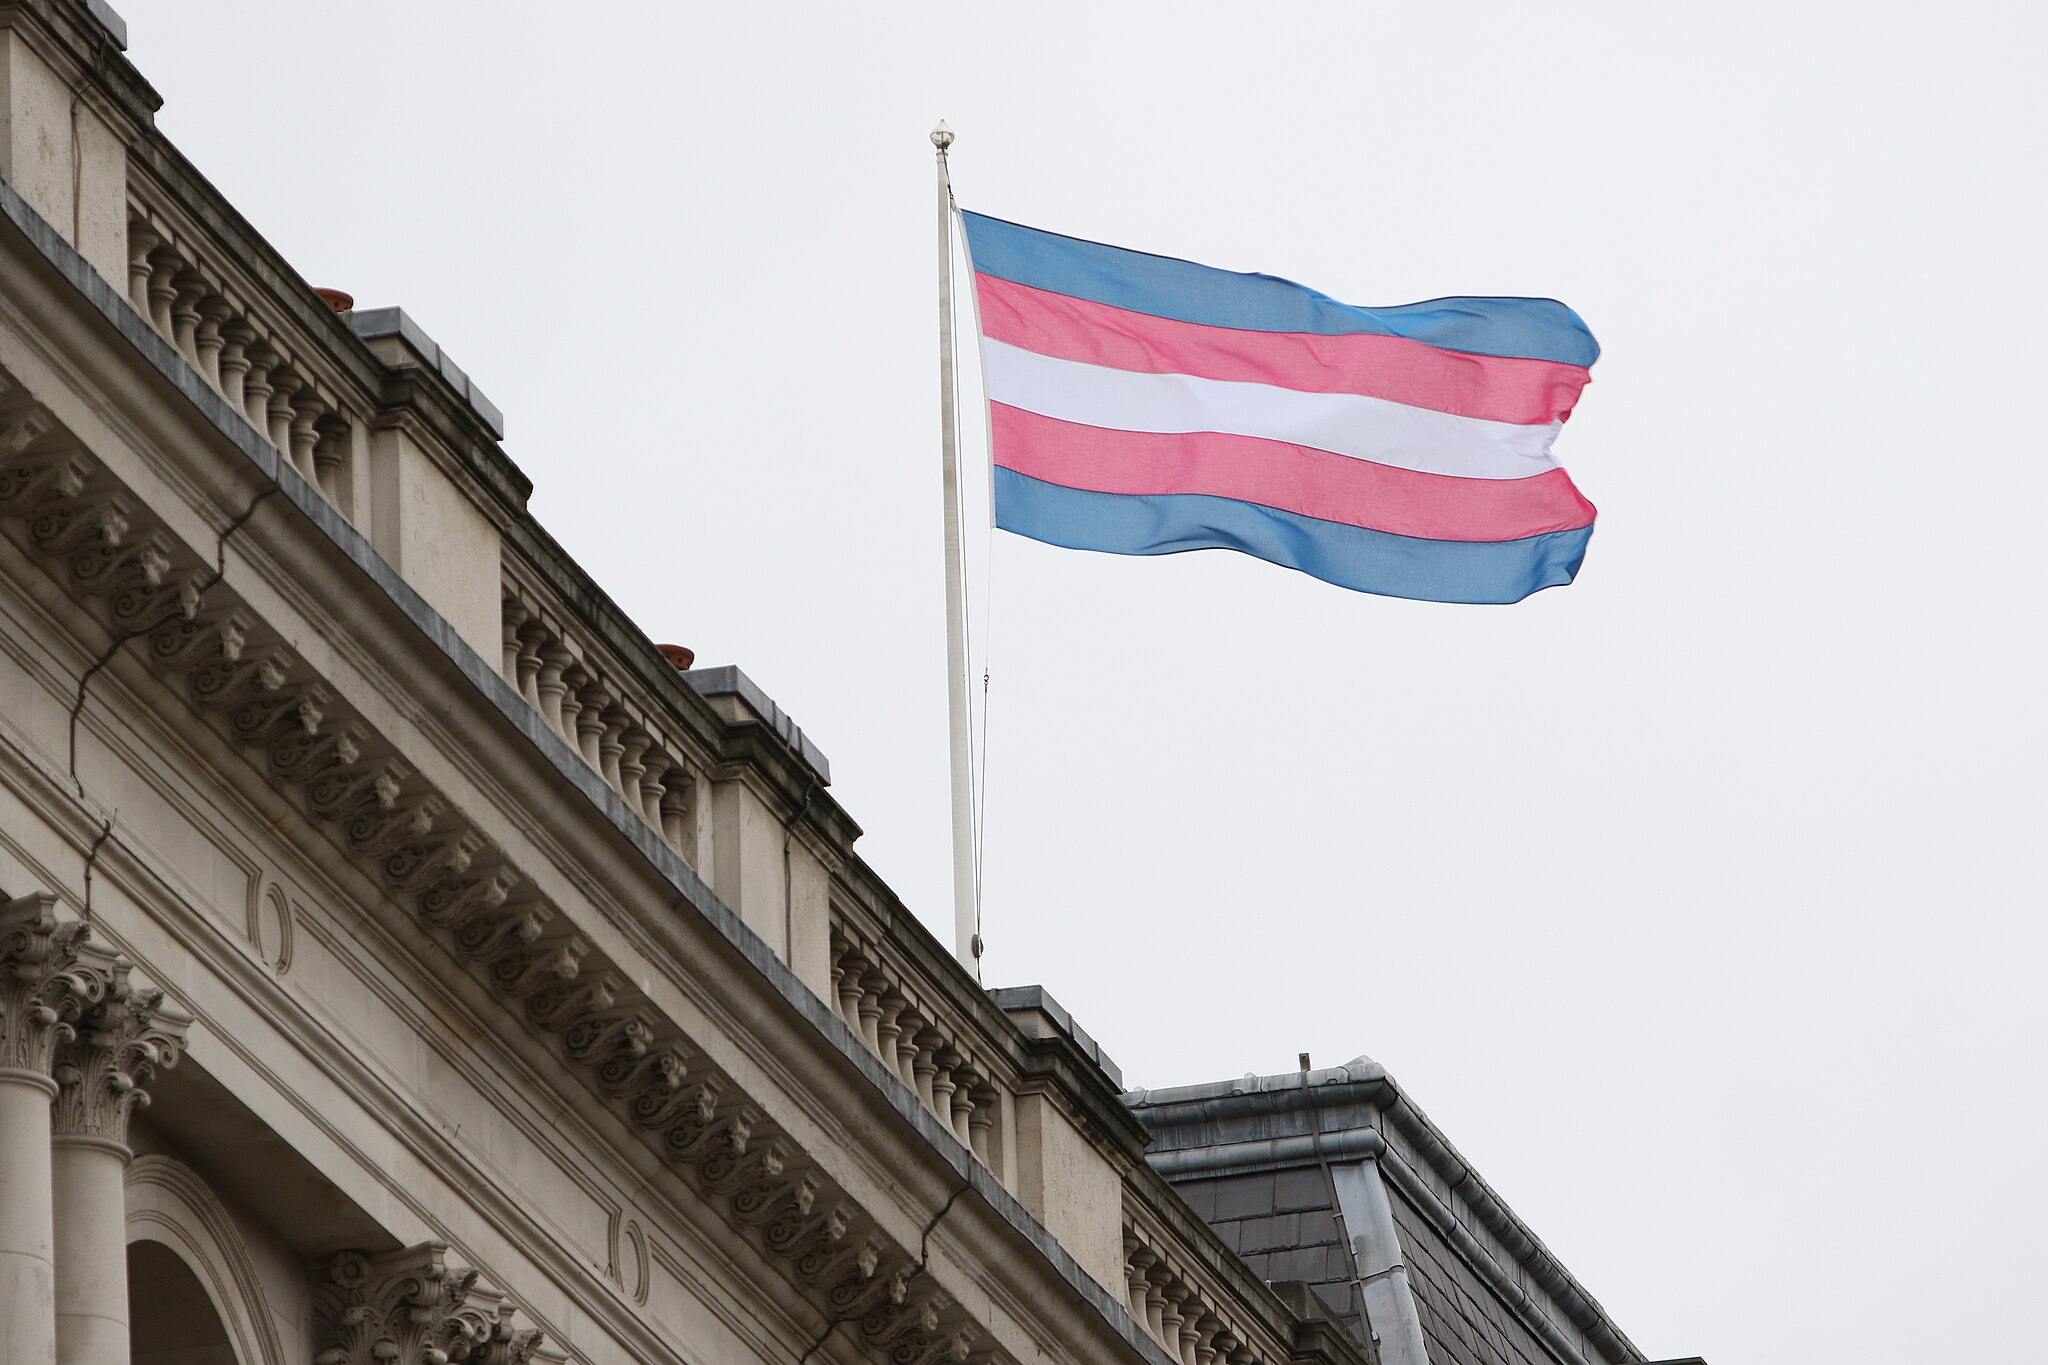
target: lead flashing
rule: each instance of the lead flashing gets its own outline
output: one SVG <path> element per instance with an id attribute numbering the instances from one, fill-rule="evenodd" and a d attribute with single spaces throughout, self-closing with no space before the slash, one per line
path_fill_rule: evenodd
<path id="1" fill-rule="evenodd" d="M 400 307 L 390 306 L 371 309 L 354 309 L 345 316 L 351 330 L 364 341 L 391 336 L 398 337 L 413 349 L 429 367 L 435 370 L 476 413 L 500 441 L 505 437 L 504 414 L 473 383 L 466 372 Z"/>
<path id="2" fill-rule="evenodd" d="M 993 1002 L 1007 1013 L 1037 1011 L 1042 1013 L 1105 1075 L 1112 1085 L 1120 1087 L 1123 1083 L 1122 1069 L 1108 1057 L 1093 1038 L 1075 1022 L 1070 1012 L 1039 984 L 991 989 L 988 993 Z"/>
<path id="3" fill-rule="evenodd" d="M 117 48 L 125 52 L 128 46 L 128 31 L 125 19 L 104 0 L 85 0 L 85 6 L 92 16 L 111 36 Z"/>
<path id="4" fill-rule="evenodd" d="M 779 736 L 813 769 L 822 785 L 831 785 L 829 761 L 818 747 L 774 701 L 735 664 L 684 671 L 679 675 L 700 694 L 708 697 L 726 695 L 736 696 Z"/>

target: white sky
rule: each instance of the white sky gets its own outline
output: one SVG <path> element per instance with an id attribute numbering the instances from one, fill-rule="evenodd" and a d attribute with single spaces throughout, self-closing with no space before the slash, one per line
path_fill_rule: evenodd
<path id="1" fill-rule="evenodd" d="M 1148 560 L 1070 553 L 1003 535 L 993 545 L 987 980 L 1045 983 L 1143 1086 L 1377 1057 L 1649 1353 L 1768 1364 L 2028 1358 L 2039 1351 L 2043 993 L 2041 597 L 2044 125 L 2036 91 L 2044 12 L 2029 4 L 703 5 L 117 0 L 172 139 L 311 280 L 409 310 L 503 409 L 540 518 L 653 636 L 744 667 L 822 743 L 872 863 L 950 937 L 929 125 L 949 118 L 964 206 L 1109 242 L 1292 278 L 1354 303 L 1394 303 L 1452 293 L 1554 294 L 1580 311 L 1607 350 L 1558 448 L 1603 515 L 1580 583 L 1511 608 L 1456 608 L 1360 596 L 1223 552 Z"/>

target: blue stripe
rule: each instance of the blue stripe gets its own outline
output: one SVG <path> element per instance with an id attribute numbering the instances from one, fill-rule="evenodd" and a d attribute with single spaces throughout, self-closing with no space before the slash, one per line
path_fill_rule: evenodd
<path id="1" fill-rule="evenodd" d="M 999 466 L 994 470 L 997 526 L 1056 546 L 1144 556 L 1214 548 L 1238 550 L 1349 589 L 1396 597 L 1458 603 L 1514 603 L 1544 588 L 1571 583 L 1581 565 L 1592 526 L 1504 542 L 1444 541 L 1403 536 L 1305 516 L 1244 501 L 1192 494 L 1126 495 L 1075 489 L 1039 480 Z"/>
<path id="2" fill-rule="evenodd" d="M 1445 349 L 1483 355 L 1540 359 L 1590 367 L 1600 350 L 1585 323 L 1567 306 L 1552 299 L 1453 297 L 1400 306 L 1368 308 L 1344 304 L 1287 280 L 1260 274 L 1238 273 L 1058 235 L 962 211 L 974 269 L 1016 283 L 1164 318 L 1205 325 L 1246 330 L 1334 335 L 1367 334 L 1403 337 Z"/>

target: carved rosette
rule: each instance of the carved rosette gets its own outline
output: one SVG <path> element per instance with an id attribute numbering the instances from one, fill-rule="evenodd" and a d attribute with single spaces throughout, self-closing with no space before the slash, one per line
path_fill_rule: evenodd
<path id="1" fill-rule="evenodd" d="M 447 1245 L 430 1242 L 375 1256 L 343 1251 L 333 1259 L 315 1290 L 316 1365 L 527 1365 L 541 1348 L 543 1333 L 514 1325 L 516 1309 L 502 1292 L 480 1283 L 477 1270 L 447 1265 Z"/>
<path id="2" fill-rule="evenodd" d="M 97 998 L 84 1008 L 71 1036 L 59 1042 L 53 1070 L 59 1087 L 52 1127 L 57 1136 L 94 1138 L 125 1146 L 129 1118 L 150 1101 L 145 1087 L 158 1069 L 174 1066 L 181 1055 L 191 1018 L 167 1003 L 161 990 L 136 989 L 129 979 L 132 963 L 88 945 L 83 955 L 104 987 Z"/>
<path id="3" fill-rule="evenodd" d="M 26 1071 L 42 1077 L 52 1076 L 57 1046 L 71 1038 L 81 1015 L 106 993 L 107 978 L 81 959 L 90 931 L 83 923 L 60 923 L 54 913 L 55 897 L 48 893 L 36 893 L 0 903 L 0 1070 Z"/>

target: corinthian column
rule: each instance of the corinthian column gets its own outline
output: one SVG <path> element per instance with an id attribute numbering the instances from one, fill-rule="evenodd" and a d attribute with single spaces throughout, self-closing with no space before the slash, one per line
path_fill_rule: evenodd
<path id="1" fill-rule="evenodd" d="M 57 923 L 52 894 L 39 893 L 0 903 L 0 1365 L 54 1365 L 56 1358 L 52 1188 L 51 1103 L 58 1089 L 51 1075 L 55 1047 L 73 1033 L 73 1023 L 105 984 L 76 965 L 87 931 L 83 925 Z"/>
<path id="2" fill-rule="evenodd" d="M 104 984 L 97 998 L 83 1009 L 73 1036 L 58 1043 L 53 1073 L 58 1085 L 51 1145 L 55 1224 L 54 1229 L 56 1365 L 127 1365 L 130 1359 L 126 1259 L 125 1169 L 132 1156 L 126 1142 L 129 1117 L 149 1102 L 144 1088 L 157 1068 L 175 1065 L 191 1020 L 165 1003 L 161 991 L 135 989 L 128 979 L 132 963 L 87 945 L 80 963 Z"/>

